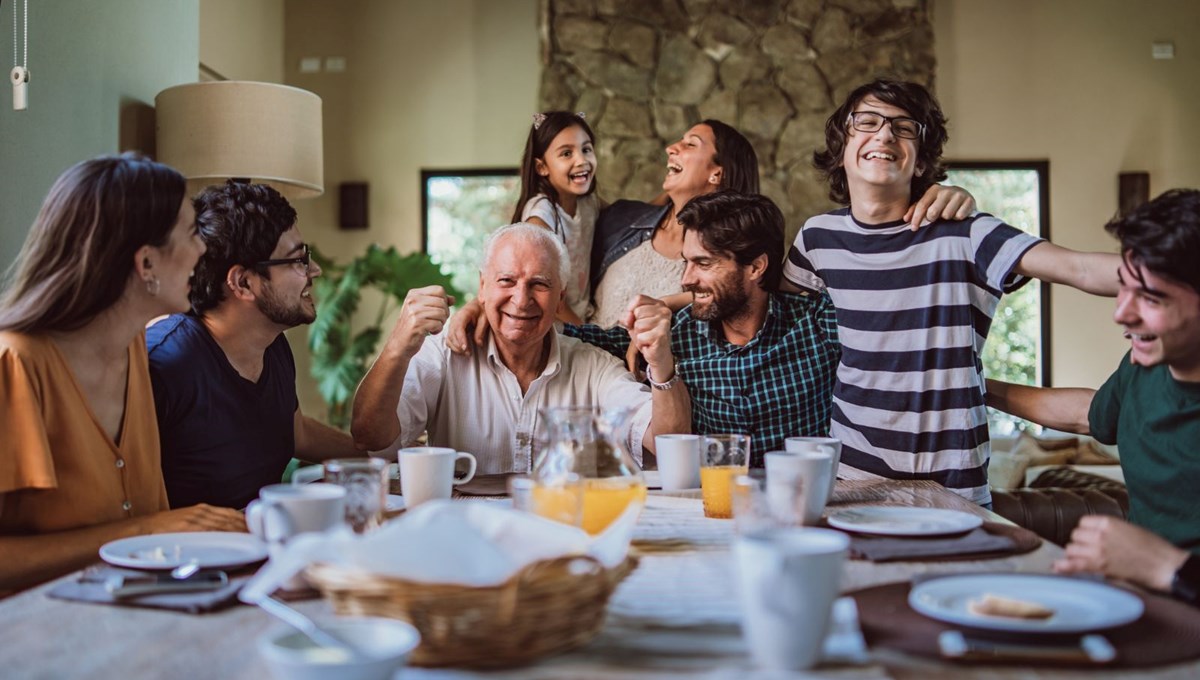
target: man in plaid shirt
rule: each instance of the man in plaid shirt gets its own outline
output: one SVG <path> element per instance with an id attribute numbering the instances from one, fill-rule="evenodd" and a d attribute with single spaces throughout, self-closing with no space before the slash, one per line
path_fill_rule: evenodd
<path id="1" fill-rule="evenodd" d="M 787 436 L 828 436 L 833 384 L 840 353 L 834 308 L 827 294 L 800 295 L 777 292 L 782 272 L 784 221 L 781 211 L 765 196 L 718 192 L 693 199 L 676 216 L 685 233 L 682 252 L 686 265 L 681 287 L 694 296 L 692 304 L 675 313 L 671 330 L 671 347 L 678 375 L 687 387 L 692 400 L 692 426 L 695 433 L 744 433 L 752 435 L 752 465 L 760 468 L 765 452 L 782 449 Z M 625 358 L 630 342 L 630 329 L 642 311 L 660 302 L 641 295 L 632 304 L 622 327 L 566 326 L 563 332 Z M 647 374 L 652 386 L 663 385 L 655 380 L 674 377 Z"/>

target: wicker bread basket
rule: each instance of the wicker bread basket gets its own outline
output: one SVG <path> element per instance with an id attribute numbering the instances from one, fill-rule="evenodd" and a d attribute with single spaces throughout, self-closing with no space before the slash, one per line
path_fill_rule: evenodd
<path id="1" fill-rule="evenodd" d="M 573 556 L 541 561 L 528 566 L 501 585 L 486 587 L 423 583 L 377 575 L 326 564 L 312 564 L 305 573 L 340 615 L 382 616 L 406 620 L 421 632 L 421 643 L 409 658 L 414 665 L 483 668 L 511 667 L 586 644 L 598 633 L 604 621 L 607 601 L 618 584 L 637 567 L 637 558 L 630 556 L 614 569 L 607 569 L 591 557 Z"/>

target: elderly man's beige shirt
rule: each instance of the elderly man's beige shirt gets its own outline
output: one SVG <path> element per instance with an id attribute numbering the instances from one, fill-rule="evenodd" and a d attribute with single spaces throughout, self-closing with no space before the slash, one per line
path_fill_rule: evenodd
<path id="1" fill-rule="evenodd" d="M 550 355 L 545 369 L 523 396 L 516 376 L 502 363 L 490 336 L 486 347 L 476 347 L 468 357 L 450 353 L 441 334 L 428 337 L 409 364 L 397 410 L 402 435 L 390 450 L 414 445 L 421 433 L 429 430 L 429 445 L 449 447 L 474 454 L 478 461 L 477 475 L 530 471 L 545 439 L 539 410 L 547 407 L 578 405 L 636 409 L 624 437 L 637 461 L 641 464 L 642 439 L 652 417 L 650 388 L 636 381 L 615 357 L 583 342 L 551 331 Z"/>

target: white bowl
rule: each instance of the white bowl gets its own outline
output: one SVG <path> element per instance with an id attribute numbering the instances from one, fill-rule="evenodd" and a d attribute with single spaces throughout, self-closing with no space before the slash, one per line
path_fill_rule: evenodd
<path id="1" fill-rule="evenodd" d="M 338 650 L 322 648 L 301 633 L 289 628 L 278 629 L 260 638 L 258 646 L 274 676 L 280 680 L 391 680 L 396 669 L 403 665 L 409 653 L 419 644 L 420 633 L 411 625 L 395 619 L 362 617 L 358 618 L 343 618 L 321 622 L 322 627 L 341 639 L 353 642 L 365 658 L 355 661 Z"/>

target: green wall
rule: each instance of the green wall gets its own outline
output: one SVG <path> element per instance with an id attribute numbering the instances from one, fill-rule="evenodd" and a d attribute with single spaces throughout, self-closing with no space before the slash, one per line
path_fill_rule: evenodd
<path id="1" fill-rule="evenodd" d="M 0 0 L 0 62 L 4 83 L 0 85 L 0 269 L 6 269 L 17 254 L 49 186 L 62 171 L 79 160 L 128 148 L 146 149 L 153 139 L 152 107 L 155 95 L 165 87 L 198 80 L 198 0 L 34 0 L 29 3 L 29 109 L 13 112 L 8 72 L 12 67 L 12 0 Z"/>

